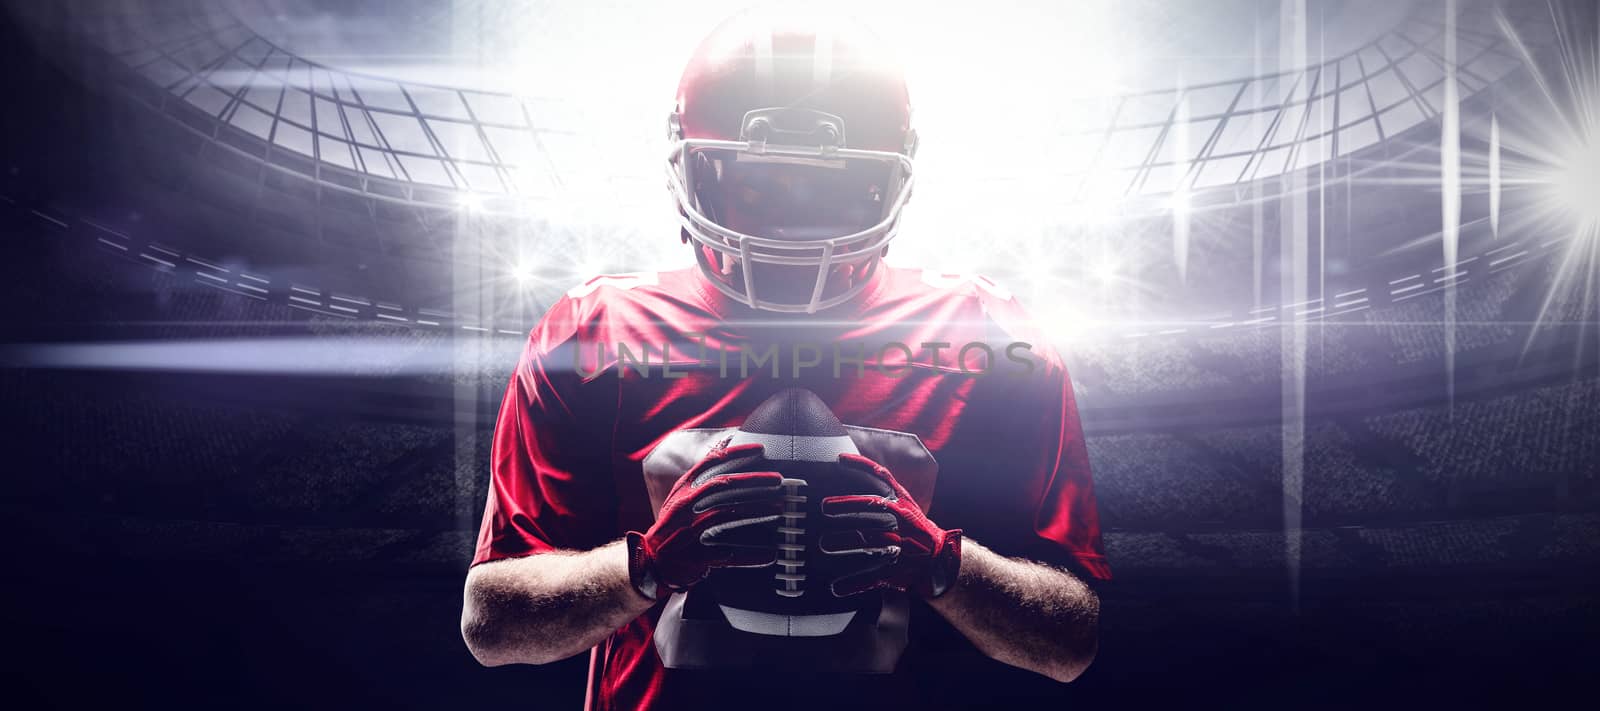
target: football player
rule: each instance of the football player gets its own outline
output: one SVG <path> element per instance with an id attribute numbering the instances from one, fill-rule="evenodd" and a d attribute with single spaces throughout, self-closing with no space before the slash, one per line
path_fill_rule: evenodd
<path id="1" fill-rule="evenodd" d="M 490 494 L 465 592 L 461 632 L 482 664 L 545 663 L 591 651 L 588 706 L 597 709 L 772 707 L 825 703 L 832 707 L 942 707 L 991 698 L 976 682 L 1015 667 L 1064 683 L 1080 676 L 1097 653 L 1099 602 L 1089 582 L 1107 579 L 1086 449 L 1070 382 L 1060 357 L 1034 333 L 1010 294 L 987 280 L 887 266 L 883 259 L 911 192 L 916 141 L 904 76 L 874 36 L 852 23 L 800 21 L 747 12 L 725 22 L 700 45 L 683 74 L 669 123 L 668 182 L 697 265 L 679 271 L 597 277 L 570 291 L 534 327 L 504 396 L 492 448 Z M 882 463 L 858 456 L 842 463 L 878 478 L 892 495 L 843 496 L 823 503 L 835 542 L 876 562 L 828 584 L 839 596 L 876 588 L 904 591 L 915 600 L 909 645 L 893 674 L 817 676 L 802 668 L 759 674 L 665 668 L 651 640 L 669 592 L 689 589 L 722 567 L 771 565 L 775 552 L 758 545 L 729 545 L 725 532 L 742 531 L 745 541 L 775 540 L 783 491 L 771 472 L 742 472 L 703 486 L 675 486 L 658 509 L 651 505 L 642 462 L 675 431 L 735 426 L 774 392 L 798 386 L 814 391 L 846 425 L 914 435 L 937 464 L 937 501 L 925 509 Z M 719 447 L 697 471 L 731 456 Z"/>

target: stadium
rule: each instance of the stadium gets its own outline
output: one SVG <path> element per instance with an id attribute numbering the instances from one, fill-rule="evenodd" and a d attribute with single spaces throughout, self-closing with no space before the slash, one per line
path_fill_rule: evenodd
<path id="1" fill-rule="evenodd" d="M 1253 20 L 1254 58 L 1168 81 L 1053 92 L 999 136 L 970 136 L 974 116 L 925 105 L 926 176 L 891 260 L 1011 290 L 1066 356 L 1082 412 L 1114 582 L 1103 591 L 1103 644 L 1093 672 L 1066 688 L 1025 675 L 993 694 L 996 705 L 1394 706 L 1556 698 L 1587 676 L 1600 548 L 1600 179 L 1596 10 L 1593 2 L 1420 1 L 1369 5 L 1313 2 L 1309 16 L 1281 15 L 1278 3 L 1233 3 L 1227 20 Z M 460 590 L 489 484 L 484 468 L 503 387 L 539 313 L 590 276 L 686 264 L 660 183 L 660 117 L 671 82 L 597 106 L 554 78 L 528 93 L 486 69 L 453 86 L 450 72 L 354 65 L 360 36 L 339 62 L 291 23 L 316 2 L 12 3 L 5 14 L 6 166 L 0 196 L 10 258 L 0 262 L 9 318 L 0 357 L 10 469 L 4 517 L 14 549 L 6 625 L 27 651 L 9 671 L 27 706 L 189 701 L 246 706 L 369 704 L 432 708 L 486 701 L 576 707 L 585 660 L 483 671 L 460 646 Z M 316 27 L 362 17 L 399 35 L 443 27 L 461 53 L 494 53 L 524 29 L 508 4 L 353 3 Z M 1031 158 L 977 161 L 972 152 L 1005 138 Z M 600 23 L 628 10 L 601 2 Z"/>

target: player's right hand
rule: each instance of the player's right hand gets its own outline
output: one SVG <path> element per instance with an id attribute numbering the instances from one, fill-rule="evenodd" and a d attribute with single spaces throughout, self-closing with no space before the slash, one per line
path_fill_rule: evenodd
<path id="1" fill-rule="evenodd" d="M 783 507 L 782 475 L 772 471 L 749 471 L 745 469 L 765 466 L 760 443 L 728 447 L 724 444 L 719 445 L 677 481 L 667 495 L 654 525 L 646 532 L 628 532 L 629 574 L 634 586 L 648 598 L 655 599 L 662 587 L 672 591 L 684 590 L 705 578 L 713 569 L 729 567 L 760 567 L 776 561 L 778 532 Z"/>

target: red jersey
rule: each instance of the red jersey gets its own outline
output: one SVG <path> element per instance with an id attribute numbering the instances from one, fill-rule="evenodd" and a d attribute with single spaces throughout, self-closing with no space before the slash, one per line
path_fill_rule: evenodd
<path id="1" fill-rule="evenodd" d="M 1071 567 L 1084 577 L 1107 579 L 1087 454 L 1070 381 L 1060 358 L 1033 330 L 1015 300 L 989 281 L 884 266 L 856 301 L 814 316 L 761 313 L 733 302 L 712 287 L 697 268 L 658 273 L 596 277 L 560 299 L 533 330 L 501 405 L 492 451 L 492 481 L 473 564 L 561 549 L 588 550 L 650 526 L 654 520 L 641 462 L 664 437 L 680 429 L 736 426 L 758 405 L 782 388 L 800 386 L 816 392 L 845 424 L 915 434 L 937 461 L 937 484 L 928 512 L 934 521 L 1000 553 Z M 914 603 L 910 645 L 894 675 L 847 675 L 798 683 L 787 674 L 779 694 L 770 679 L 663 668 L 651 638 L 660 604 L 618 630 L 595 650 L 589 683 L 591 707 L 639 709 L 851 704 L 938 707 L 952 703 L 950 685 L 995 670 L 951 627 L 919 601 Z"/>

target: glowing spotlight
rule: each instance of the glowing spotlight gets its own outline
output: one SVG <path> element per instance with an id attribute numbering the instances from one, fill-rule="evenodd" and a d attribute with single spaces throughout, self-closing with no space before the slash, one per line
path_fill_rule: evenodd
<path id="1" fill-rule="evenodd" d="M 1092 276 L 1098 281 L 1103 284 L 1110 284 L 1118 280 L 1118 276 L 1119 266 L 1113 259 L 1105 258 L 1100 260 L 1092 266 L 1091 271 Z"/>
<path id="2" fill-rule="evenodd" d="M 1087 311 L 1076 306 L 1058 301 L 1048 303 L 1035 312 L 1035 318 L 1045 336 L 1056 346 L 1065 346 L 1084 343 L 1093 339 L 1095 325 Z"/>
<path id="3" fill-rule="evenodd" d="M 1190 191 L 1181 189 L 1172 193 L 1168 202 L 1169 209 L 1176 215 L 1185 216 L 1189 214 L 1192 205 Z"/>
<path id="4" fill-rule="evenodd" d="M 1583 226 L 1600 225 L 1600 141 L 1572 152 L 1550 186 L 1553 192 L 1552 197 Z"/>
<path id="5" fill-rule="evenodd" d="M 485 201 L 483 195 L 475 193 L 466 192 L 461 194 L 456 197 L 456 203 L 458 207 L 468 212 L 475 213 L 483 211 Z"/>
<path id="6" fill-rule="evenodd" d="M 532 266 L 525 262 L 520 262 L 513 265 L 510 272 L 511 277 L 520 285 L 525 285 L 529 284 L 534 280 L 535 276 Z"/>

